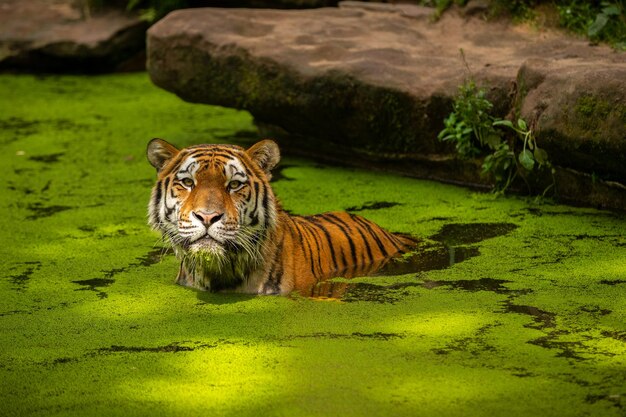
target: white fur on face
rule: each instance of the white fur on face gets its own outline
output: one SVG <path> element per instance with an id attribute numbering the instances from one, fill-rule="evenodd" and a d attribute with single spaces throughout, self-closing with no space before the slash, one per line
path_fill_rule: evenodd
<path id="1" fill-rule="evenodd" d="M 208 227 L 199 219 L 193 215 L 184 221 L 178 221 L 178 232 L 181 237 L 187 241 L 192 242 L 189 246 L 189 250 L 193 253 L 198 252 L 204 252 L 218 254 L 224 251 L 222 246 L 228 241 L 235 241 L 239 227 L 238 222 L 233 222 L 224 217 Z M 223 170 L 225 175 L 224 189 L 227 188 L 231 181 L 238 181 L 245 184 L 249 179 L 244 166 L 238 158 L 231 158 L 224 166 Z M 194 158 L 189 157 L 181 166 L 177 174 L 177 179 L 191 178 L 195 180 L 195 174 L 201 166 Z M 243 207 L 238 207 L 238 213 L 241 213 Z"/>
<path id="2" fill-rule="evenodd" d="M 178 171 L 176 175 L 178 179 L 182 179 L 188 177 L 194 179 L 195 175 L 200 166 L 195 157 L 188 157 L 183 163 Z"/>
<path id="3" fill-rule="evenodd" d="M 236 158 L 232 158 L 232 159 L 228 161 L 225 165 L 225 170 L 227 181 L 231 181 L 235 180 L 239 181 L 244 182 L 248 180 L 248 176 L 244 167 L 240 160 Z"/>

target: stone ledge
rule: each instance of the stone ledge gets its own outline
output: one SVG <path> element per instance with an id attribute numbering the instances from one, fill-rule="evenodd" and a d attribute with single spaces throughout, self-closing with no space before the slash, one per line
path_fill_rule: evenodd
<path id="1" fill-rule="evenodd" d="M 0 0 L 0 66 L 0 70 L 23 70 L 33 72 L 41 72 L 90 73 L 129 69 L 144 69 L 145 33 L 148 27 L 147 23 L 134 16 L 128 15 L 118 10 L 108 10 L 86 18 L 73 2 L 64 0 L 33 0 L 26 1 Z"/>
<path id="2" fill-rule="evenodd" d="M 300 11 L 207 9 L 174 11 L 148 31 L 148 66 L 153 82 L 189 101 L 221 105 L 249 110 L 261 124 L 289 133 L 280 138 L 289 148 L 317 148 L 334 155 L 358 154 L 366 159 L 384 159 L 393 165 L 398 161 L 412 160 L 419 168 L 405 170 L 412 175 L 427 177 L 432 170 L 441 180 L 485 184 L 476 170 L 453 168 L 473 164 L 455 160 L 451 148 L 435 139 L 458 88 L 468 75 L 459 53 L 461 47 L 478 84 L 488 87 L 488 95 L 500 117 L 517 110 L 534 125 L 542 143 L 562 172 L 578 172 L 580 178 L 606 178 L 609 182 L 595 181 L 612 190 L 605 200 L 593 196 L 586 184 L 572 190 L 574 181 L 564 185 L 557 196 L 564 200 L 625 209 L 626 194 L 620 184 L 626 183 L 626 112 L 622 107 L 626 97 L 626 63 L 623 56 L 605 47 L 591 47 L 585 42 L 552 32 L 538 33 L 519 27 L 488 23 L 448 12 L 438 23 L 402 16 L 402 12 L 373 10 L 349 3 L 347 7 Z M 606 123 L 594 113 L 598 108 L 604 112 Z M 581 113 L 596 127 L 576 118 Z M 427 160 L 437 160 L 437 169 Z"/>

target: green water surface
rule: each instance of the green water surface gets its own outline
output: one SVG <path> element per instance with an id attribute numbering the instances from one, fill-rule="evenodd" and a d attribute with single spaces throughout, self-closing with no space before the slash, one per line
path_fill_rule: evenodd
<path id="1" fill-rule="evenodd" d="M 143 156 L 148 139 L 159 136 L 182 146 L 203 142 L 240 142 L 257 137 L 249 113 L 186 103 L 152 85 L 145 74 L 87 77 L 0 76 L 0 363 L 0 416 L 625 416 L 626 407 L 626 220 L 620 214 L 493 196 L 447 185 L 355 169 L 321 165 L 312 161 L 284 157 L 273 185 L 287 210 L 301 215 L 348 208 L 396 232 L 408 233 L 423 239 L 422 249 L 398 275 L 339 280 L 308 293 L 286 297 L 204 293 L 174 285 L 177 262 L 146 224 L 146 207 L 155 172 Z"/>

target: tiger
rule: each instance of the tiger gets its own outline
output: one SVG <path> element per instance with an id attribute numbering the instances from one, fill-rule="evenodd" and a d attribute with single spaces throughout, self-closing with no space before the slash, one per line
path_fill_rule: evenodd
<path id="1" fill-rule="evenodd" d="M 147 159 L 157 171 L 157 180 L 152 190 L 148 207 L 148 223 L 170 246 L 181 263 L 175 283 L 205 291 L 232 291 L 253 294 L 287 294 L 293 291 L 306 291 L 327 278 L 361 276 L 379 268 L 390 259 L 411 249 L 416 241 L 410 237 L 391 233 L 363 217 L 345 212 L 331 212 L 309 216 L 292 215 L 285 211 L 270 185 L 271 171 L 280 161 L 280 150 L 275 142 L 268 139 L 258 142 L 247 149 L 233 144 L 201 144 L 179 149 L 163 139 L 155 138 L 147 145 Z"/>

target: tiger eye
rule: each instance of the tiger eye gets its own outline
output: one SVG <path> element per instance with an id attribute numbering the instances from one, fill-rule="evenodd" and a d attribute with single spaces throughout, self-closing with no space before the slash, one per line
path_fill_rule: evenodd
<path id="1" fill-rule="evenodd" d="M 187 187 L 190 188 L 194 186 L 194 182 L 193 179 L 187 177 L 181 180 L 182 184 Z"/>
<path id="2" fill-rule="evenodd" d="M 235 180 L 229 182 L 228 187 L 231 191 L 232 190 L 239 188 L 242 184 L 242 182 Z"/>

